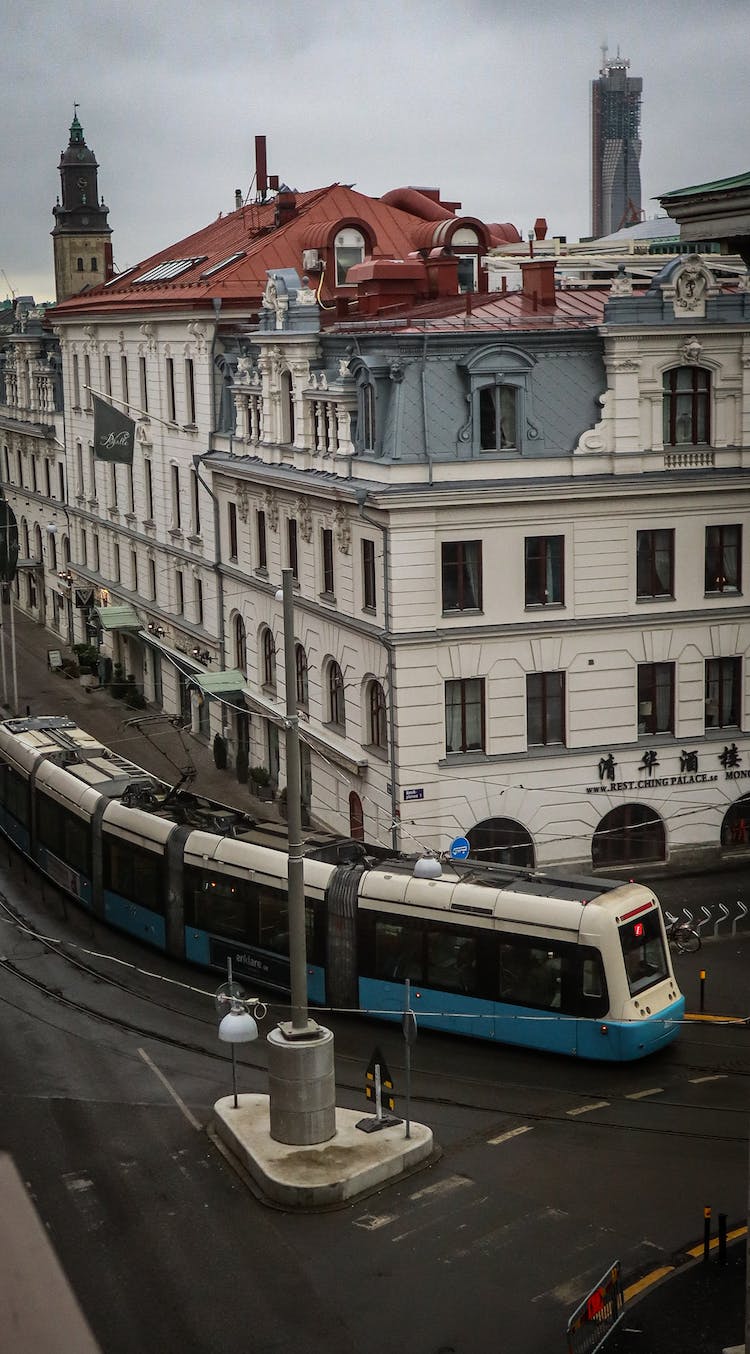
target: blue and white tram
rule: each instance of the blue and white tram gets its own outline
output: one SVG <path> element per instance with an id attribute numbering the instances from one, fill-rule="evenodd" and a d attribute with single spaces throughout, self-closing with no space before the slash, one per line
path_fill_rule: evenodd
<path id="1" fill-rule="evenodd" d="M 304 865 L 309 1002 L 399 1019 L 408 977 L 420 1026 L 586 1058 L 616 1061 L 642 1057 L 674 1039 L 685 1007 L 673 974 L 659 906 L 651 890 L 638 884 L 454 861 L 439 880 L 415 879 L 411 861 L 321 832 L 307 838 Z M 236 974 L 286 996 L 289 990 L 286 835 L 282 826 L 255 823 L 250 817 L 186 791 L 175 791 L 107 748 L 64 717 L 32 717 L 0 723 L 0 830 L 51 879 L 103 920 L 176 957 L 224 973 L 230 957 Z"/>

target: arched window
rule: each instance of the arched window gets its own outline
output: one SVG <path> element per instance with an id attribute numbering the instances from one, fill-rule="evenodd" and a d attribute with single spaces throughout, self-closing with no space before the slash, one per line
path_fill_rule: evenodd
<path id="1" fill-rule="evenodd" d="M 343 675 L 338 662 L 332 661 L 328 668 L 328 704 L 329 722 L 344 731 L 346 722 L 345 713 L 345 697 Z"/>
<path id="2" fill-rule="evenodd" d="M 241 616 L 237 615 L 234 620 L 234 666 L 246 676 L 247 671 L 246 628 L 243 620 Z"/>
<path id="3" fill-rule="evenodd" d="M 43 561 L 44 557 L 43 550 L 42 534 L 40 526 L 37 523 L 34 528 L 34 558 L 39 561 Z"/>
<path id="4" fill-rule="evenodd" d="M 346 282 L 348 270 L 355 265 L 363 261 L 365 254 L 365 241 L 361 232 L 351 227 L 339 231 L 335 238 L 334 246 L 336 273 L 336 286 L 352 285 Z"/>
<path id="5" fill-rule="evenodd" d="M 655 811 L 641 804 L 628 803 L 606 814 L 601 820 L 595 831 L 592 843 L 592 861 L 595 866 L 614 865 L 664 860 L 666 855 L 666 840 L 664 826 L 661 818 Z"/>
<path id="6" fill-rule="evenodd" d="M 750 844 L 750 794 L 742 797 L 730 806 L 724 817 L 721 828 L 721 846 L 732 848 L 747 848 Z"/>
<path id="7" fill-rule="evenodd" d="M 372 680 L 369 685 L 368 692 L 369 720 L 369 746 L 383 750 L 387 749 L 386 702 L 382 685 L 378 681 Z"/>
<path id="8" fill-rule="evenodd" d="M 77 257 L 77 272 L 84 272 L 84 261 L 82 257 Z"/>
<path id="9" fill-rule="evenodd" d="M 267 628 L 263 634 L 262 648 L 263 660 L 263 686 L 275 691 L 276 687 L 276 650 L 275 641 L 271 630 Z"/>
<path id="10" fill-rule="evenodd" d="M 697 366 L 682 366 L 666 370 L 663 377 L 663 446 L 686 446 L 710 443 L 710 372 Z"/>
<path id="11" fill-rule="evenodd" d="M 98 271 L 98 262 L 96 257 L 92 257 L 90 261 L 90 271 L 94 272 Z"/>
<path id="12" fill-rule="evenodd" d="M 517 821 L 506 818 L 492 818 L 477 825 L 466 834 L 470 843 L 470 855 L 484 861 L 488 861 L 519 866 L 534 866 L 535 860 L 533 841 L 527 830 Z"/>
<path id="13" fill-rule="evenodd" d="M 22 525 L 22 549 L 23 557 L 27 559 L 30 558 L 30 542 L 29 531 L 27 523 L 23 520 Z"/>
<path id="14" fill-rule="evenodd" d="M 364 450 L 375 450 L 377 433 L 376 420 L 376 407 L 375 390 L 372 382 L 367 382 L 360 386 L 359 394 L 360 398 L 360 416 L 361 444 Z"/>
<path id="15" fill-rule="evenodd" d="M 356 792 L 352 791 L 349 796 L 350 834 L 353 840 L 364 841 L 364 818 L 362 802 L 359 796 Z"/>
<path id="16" fill-rule="evenodd" d="M 280 440 L 284 443 L 292 445 L 295 440 L 295 419 L 294 392 L 292 378 L 290 371 L 284 371 L 281 377 L 281 410 L 282 424 Z"/>
<path id="17" fill-rule="evenodd" d="M 50 571 L 55 572 L 57 571 L 57 555 L 56 538 L 54 533 L 49 533 L 49 565 Z"/>
<path id="18" fill-rule="evenodd" d="M 296 704 L 306 710 L 309 702 L 308 679 L 308 667 L 306 653 L 303 645 L 298 643 L 295 647 L 296 691 Z"/>

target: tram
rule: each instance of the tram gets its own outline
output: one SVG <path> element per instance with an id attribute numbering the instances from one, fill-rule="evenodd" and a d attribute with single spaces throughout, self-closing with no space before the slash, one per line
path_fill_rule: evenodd
<path id="1" fill-rule="evenodd" d="M 675 981 L 659 902 L 650 889 L 640 884 L 471 861 L 444 863 L 441 879 L 415 878 L 413 859 L 318 830 L 307 834 L 303 860 L 309 1002 L 397 1021 L 403 1010 L 407 978 L 419 1026 L 589 1059 L 623 1061 L 647 1056 L 678 1036 L 685 1002 Z M 31 716 L 0 722 L 0 831 L 46 876 L 94 915 L 174 957 L 224 974 L 230 957 L 235 975 L 284 998 L 289 992 L 287 841 L 284 825 L 265 823 L 185 789 L 171 787 L 102 744 L 65 716 Z"/>

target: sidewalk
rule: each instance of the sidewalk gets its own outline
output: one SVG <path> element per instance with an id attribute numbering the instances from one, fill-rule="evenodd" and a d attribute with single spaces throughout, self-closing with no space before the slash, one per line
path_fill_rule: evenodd
<path id="1" fill-rule="evenodd" d="M 745 1239 L 728 1247 L 726 1266 L 720 1266 L 715 1249 L 708 1264 L 695 1260 L 675 1269 L 637 1300 L 628 1303 L 621 1321 L 603 1346 L 603 1354 L 720 1354 L 729 1349 L 743 1350 L 745 1311 Z"/>
<path id="2" fill-rule="evenodd" d="M 193 764 L 197 773 L 191 787 L 196 792 L 248 813 L 259 821 L 283 821 L 276 806 L 252 796 L 249 786 L 238 782 L 233 770 L 219 770 L 214 763 L 212 749 L 187 730 L 178 731 L 167 719 L 152 722 L 155 711 L 130 709 L 123 701 L 112 698 L 105 687 L 88 692 L 77 680 L 50 670 L 47 657 L 49 649 L 68 650 L 58 634 L 38 625 L 16 609 L 15 618 L 19 702 L 19 714 L 66 715 L 113 750 L 121 753 L 152 774 L 169 783 L 177 782 L 182 770 Z M 4 626 L 9 701 L 12 697 L 9 628 Z M 0 704 L 3 719 L 13 714 L 10 706 Z M 130 721 L 140 721 L 147 733 L 142 732 Z"/>

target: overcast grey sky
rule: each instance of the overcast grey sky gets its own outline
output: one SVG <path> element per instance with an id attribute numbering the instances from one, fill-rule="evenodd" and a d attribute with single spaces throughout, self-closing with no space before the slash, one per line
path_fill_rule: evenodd
<path id="1" fill-rule="evenodd" d="M 99 188 L 109 209 L 116 267 L 121 270 L 233 209 L 235 188 L 248 192 L 254 170 L 254 136 L 267 134 L 269 171 L 300 191 L 339 180 L 375 196 L 404 184 L 437 186 L 468 213 L 490 221 L 512 221 L 524 234 L 541 214 L 553 232 L 576 238 L 589 232 L 589 82 L 598 72 L 602 42 L 631 60 L 631 74 L 644 78 L 641 168 L 644 206 L 650 216 L 659 210 L 652 196 L 671 188 L 748 171 L 750 2 L 742 0 L 435 0 L 118 0 L 5 0 L 0 92 L 6 148 L 0 166 L 0 265 L 16 292 L 52 299 L 51 210 L 59 190 L 58 160 L 66 145 L 75 99 L 87 142 L 99 161 Z M 10 293 L 0 273 L 0 300 Z"/>

